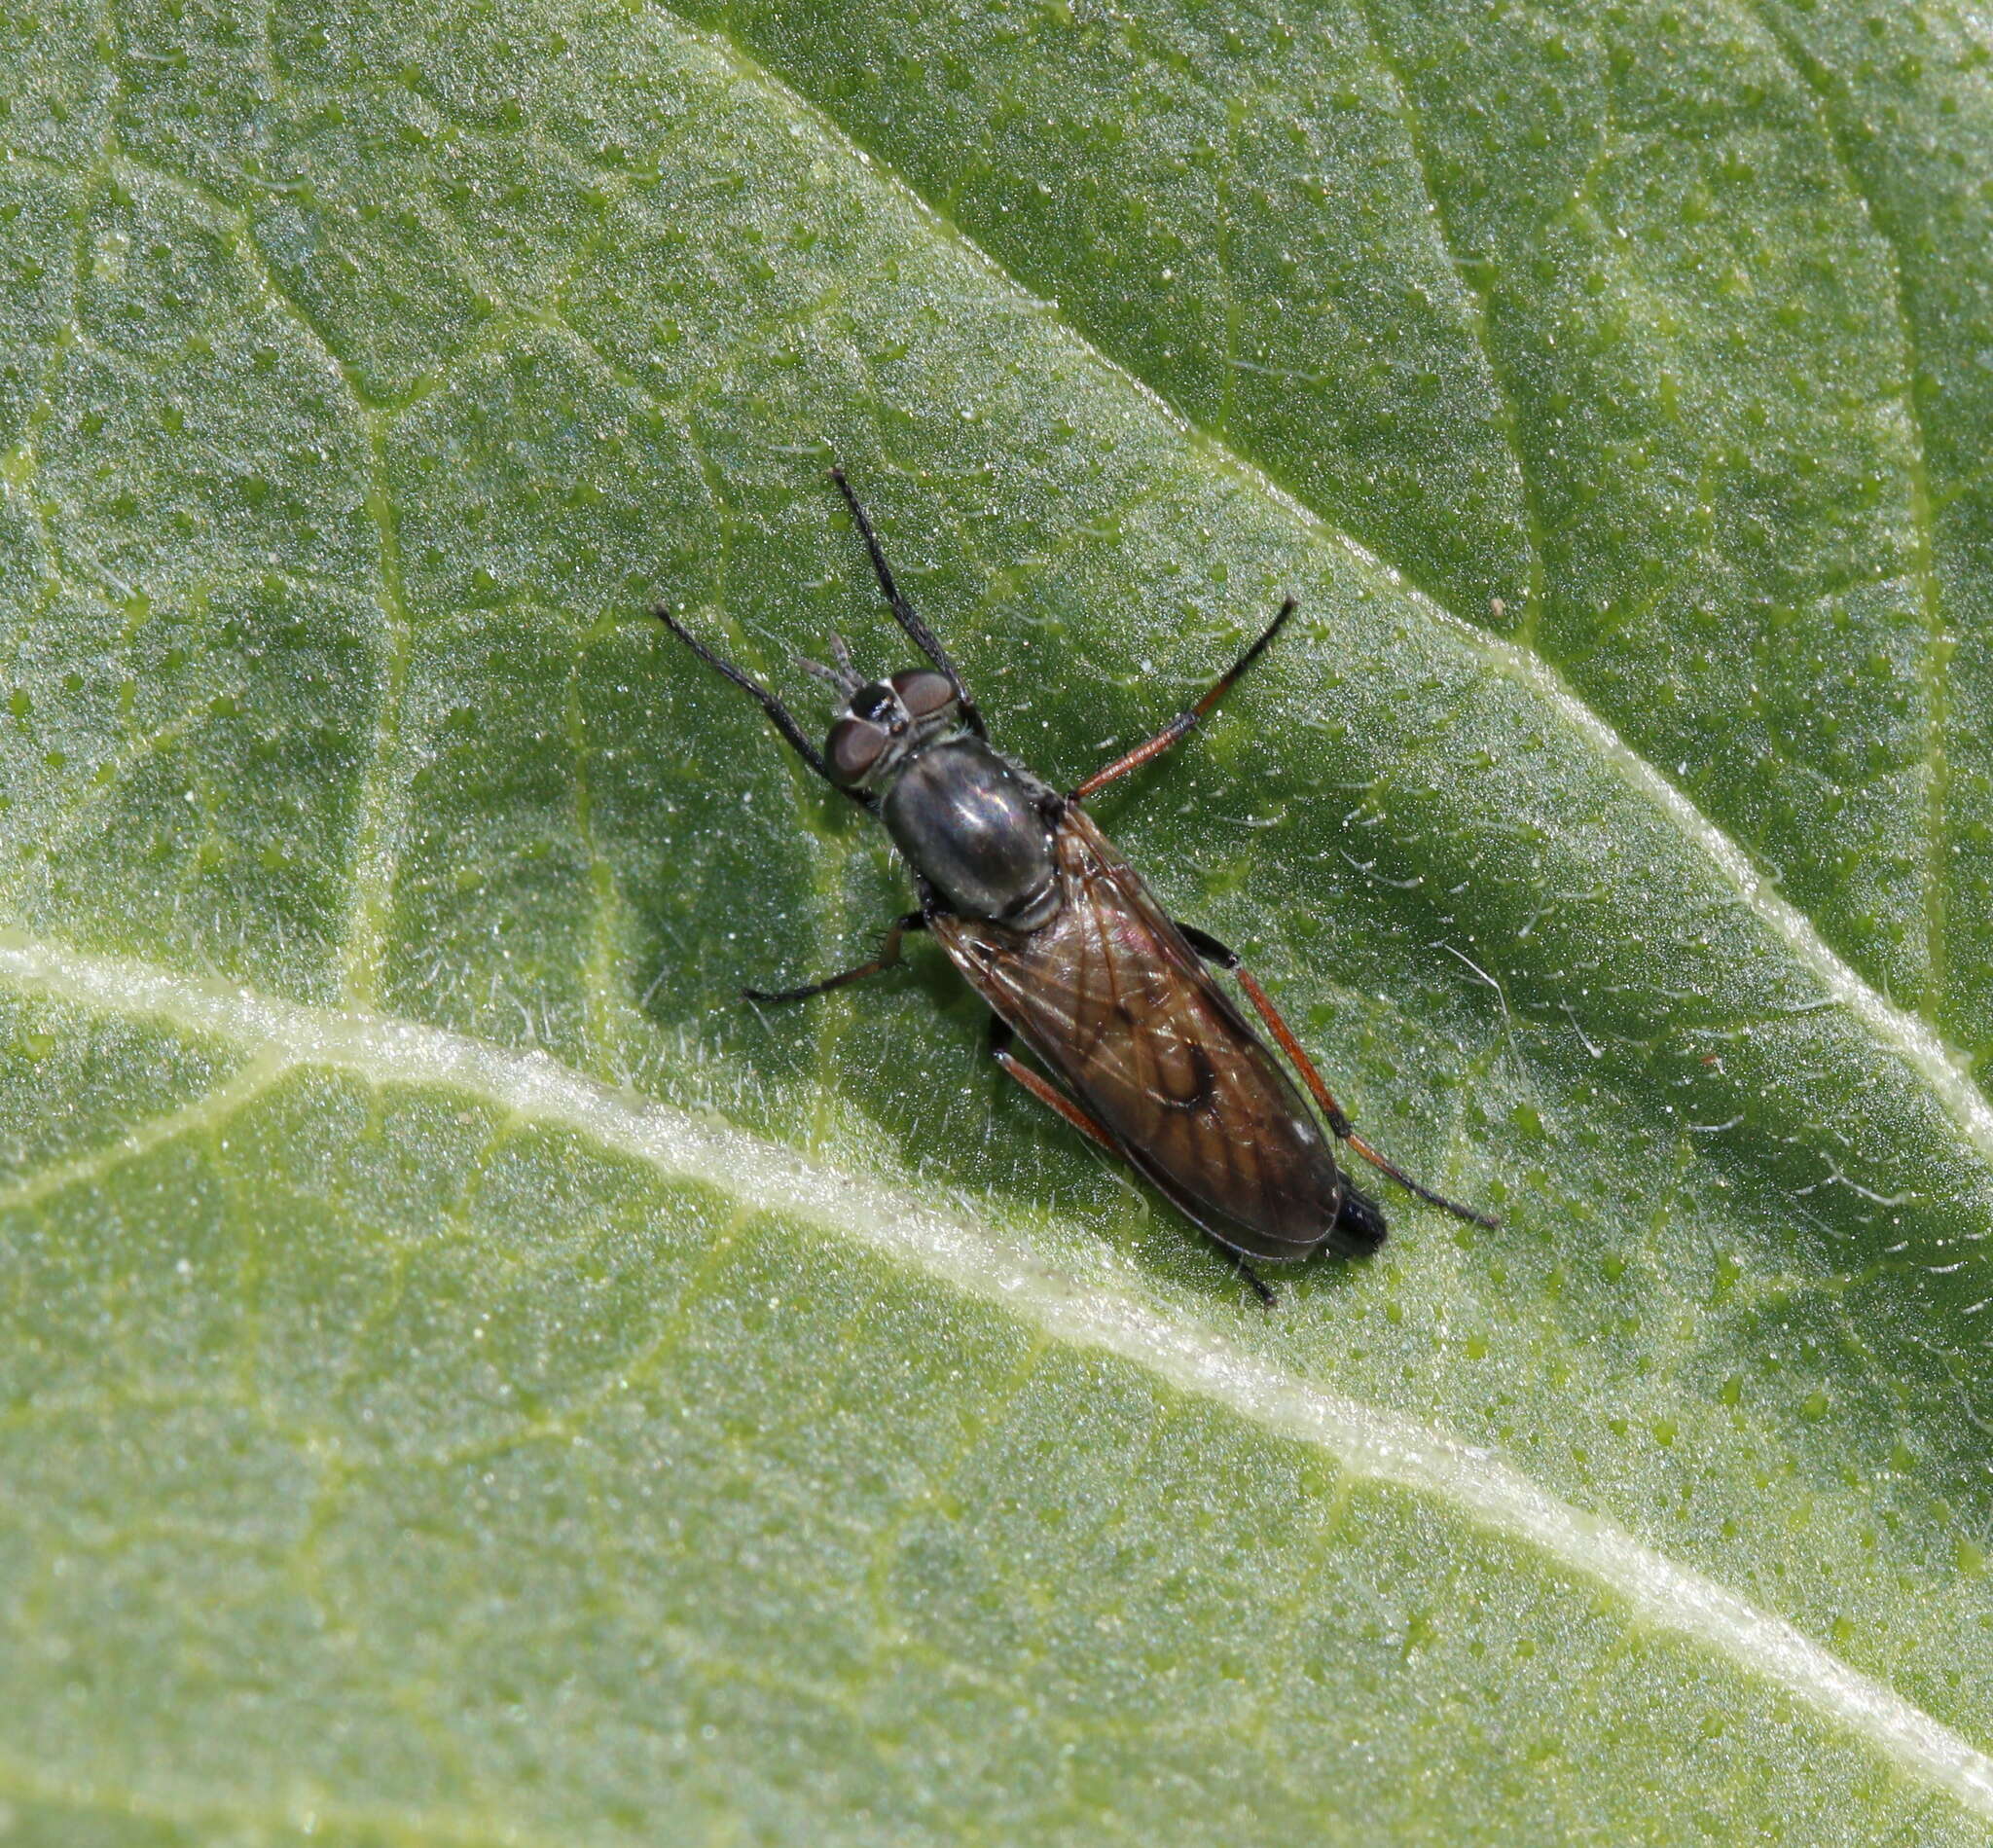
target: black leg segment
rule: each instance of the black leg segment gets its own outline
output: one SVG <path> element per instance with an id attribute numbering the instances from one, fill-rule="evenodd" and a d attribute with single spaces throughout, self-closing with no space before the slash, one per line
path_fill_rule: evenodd
<path id="1" fill-rule="evenodd" d="M 867 962 L 820 981 L 793 989 L 774 992 L 748 989 L 743 991 L 743 998 L 755 1003 L 770 1004 L 801 1001 L 835 990 L 881 972 L 897 964 L 900 960 L 902 938 L 909 932 L 926 928 L 924 915 L 919 911 L 906 914 L 889 927 L 879 956 Z"/>
<path id="2" fill-rule="evenodd" d="M 1296 608 L 1296 598 L 1286 598 L 1274 619 L 1234 664 L 1193 707 L 1178 714 L 1162 731 L 1093 774 L 1073 790 L 1073 800 L 1082 800 L 1174 746 L 1209 714 L 1232 684 L 1269 645 Z"/>
<path id="3" fill-rule="evenodd" d="M 1219 939 L 1196 926 L 1175 920 L 1178 928 L 1203 958 L 1232 971 L 1236 971 L 1242 962 L 1238 955 Z"/>
<path id="4" fill-rule="evenodd" d="M 1240 1276 L 1253 1291 L 1264 1307 L 1270 1309 L 1276 1306 L 1278 1299 L 1277 1293 L 1254 1270 L 1245 1255 L 1220 1243 L 1217 1248 Z"/>
<path id="5" fill-rule="evenodd" d="M 816 776 L 868 810 L 873 806 L 874 798 L 859 790 L 843 786 L 832 778 L 822 758 L 790 712 L 775 695 L 738 666 L 706 646 L 678 622 L 668 606 L 661 602 L 653 607 L 653 614 L 701 660 L 750 695 L 762 707 L 782 737 Z"/>

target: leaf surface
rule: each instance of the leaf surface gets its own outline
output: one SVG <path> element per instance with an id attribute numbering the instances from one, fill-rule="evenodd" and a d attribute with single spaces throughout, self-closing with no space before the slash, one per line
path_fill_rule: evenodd
<path id="1" fill-rule="evenodd" d="M 0 1816 L 26 1842 L 1977 1841 L 1993 1812 L 1987 1263 L 1993 1116 L 1973 1075 L 1992 1019 L 1993 102 L 1984 21 L 1948 8 L 1224 6 L 509 5 L 247 11 L 163 4 L 22 14 L 0 70 Z M 659 595 L 821 721 L 798 651 L 902 660 L 822 469 L 842 458 L 1007 746 L 1068 783 L 1192 700 L 1290 590 L 1303 614 L 1196 740 L 1095 806 L 1171 907 L 1249 956 L 1375 1142 L 1504 1223 L 1482 1233 L 1392 1198 L 1393 1242 L 1368 1265 L 1296 1271 L 1267 1318 L 1190 1231 L 989 1066 L 980 1012 L 936 955 L 804 1012 L 748 1011 L 736 991 L 863 960 L 907 891 L 882 842 L 643 614 Z"/>

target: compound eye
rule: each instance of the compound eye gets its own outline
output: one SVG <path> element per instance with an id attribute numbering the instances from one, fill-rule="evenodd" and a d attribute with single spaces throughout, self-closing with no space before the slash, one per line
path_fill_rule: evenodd
<path id="1" fill-rule="evenodd" d="M 957 697 L 954 685 L 944 674 L 931 670 L 923 669 L 905 670 L 892 675 L 891 686 L 911 717 L 917 720 L 932 715 L 955 702 Z"/>
<path id="2" fill-rule="evenodd" d="M 859 718 L 847 717 L 838 720 L 829 733 L 826 747 L 826 759 L 833 776 L 844 786 L 858 784 L 876 765 L 888 743 L 888 733 L 881 727 Z"/>

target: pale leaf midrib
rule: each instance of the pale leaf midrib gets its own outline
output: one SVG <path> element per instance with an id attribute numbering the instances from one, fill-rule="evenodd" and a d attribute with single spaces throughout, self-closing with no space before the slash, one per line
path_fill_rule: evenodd
<path id="1" fill-rule="evenodd" d="M 989 1233 L 870 1177 L 848 1176 L 795 1151 L 603 1085 L 538 1052 L 524 1053 L 419 1023 L 308 1006 L 199 981 L 143 963 L 88 956 L 10 933 L 0 935 L 0 981 L 29 995 L 233 1041 L 263 1072 L 285 1068 L 340 1070 L 376 1084 L 453 1087 L 525 1119 L 559 1124 L 675 1179 L 707 1185 L 750 1207 L 847 1236 L 1032 1323 L 1050 1338 L 1116 1355 L 1182 1392 L 1215 1402 L 1278 1434 L 1317 1446 L 1355 1475 L 1440 1501 L 1494 1532 L 1528 1543 L 1618 1595 L 1635 1620 L 1704 1645 L 1734 1666 L 1776 1685 L 1976 1814 L 1993 1820 L 1993 1761 L 1960 1735 L 1732 1591 L 1541 1489 L 1494 1454 L 1413 1419 L 1327 1392 L 1196 1323 L 1176 1321 L 1135 1298 L 1045 1269 Z"/>

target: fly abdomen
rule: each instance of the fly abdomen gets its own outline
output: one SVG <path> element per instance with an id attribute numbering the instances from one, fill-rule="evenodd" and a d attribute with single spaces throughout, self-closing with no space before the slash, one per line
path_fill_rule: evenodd
<path id="1" fill-rule="evenodd" d="M 1345 1178 L 1338 1215 L 1326 1242 L 1328 1249 L 1342 1255 L 1366 1255 L 1375 1250 L 1385 1242 L 1389 1227 L 1379 1206 Z"/>

